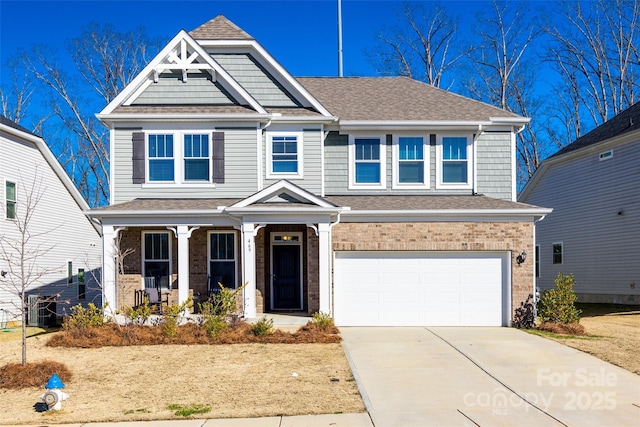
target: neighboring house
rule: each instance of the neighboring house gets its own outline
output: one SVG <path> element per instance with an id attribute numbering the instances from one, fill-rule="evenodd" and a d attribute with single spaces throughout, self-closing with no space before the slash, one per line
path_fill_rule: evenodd
<path id="1" fill-rule="evenodd" d="M 522 191 L 519 201 L 552 207 L 553 211 L 536 229 L 536 262 L 537 282 L 542 291 L 551 288 L 558 273 L 574 274 L 576 281 L 575 290 L 581 302 L 640 304 L 640 103 L 634 105 L 575 141 L 544 161 Z"/>
<path id="2" fill-rule="evenodd" d="M 46 144 L 43 139 L 4 117 L 0 116 L 0 198 L 2 202 L 0 214 L 0 307 L 3 321 L 18 319 L 20 314 L 19 292 L 23 277 L 30 285 L 26 291 L 28 298 L 49 297 L 55 302 L 57 315 L 69 314 L 70 307 L 79 303 L 85 304 L 91 302 L 101 305 L 102 292 L 99 285 L 101 262 L 101 238 L 98 225 L 83 214 L 89 207 Z M 31 216 L 27 230 L 29 236 L 24 250 L 15 249 L 23 239 L 17 225 L 24 223 L 26 216 Z M 28 323 L 37 323 L 37 319 L 32 316 Z M 20 255 L 24 255 L 25 261 L 20 263 Z M 25 273 L 21 274 L 21 266 L 25 266 Z"/>
<path id="3" fill-rule="evenodd" d="M 293 78 L 257 41 L 221 15 L 189 33 L 182 30 L 98 116 L 111 132 L 111 205 L 88 212 L 103 223 L 105 298 L 113 309 L 133 303 L 133 290 L 155 285 L 171 293 L 172 300 L 203 299 L 213 282 L 234 288 L 244 283 L 242 311 L 250 319 L 264 312 L 330 312 L 338 325 L 509 325 L 514 311 L 534 291 L 533 261 L 517 264 L 517 255 L 534 251 L 534 223 L 551 210 L 515 202 L 515 137 L 529 119 L 405 78 Z M 123 274 L 116 275 L 116 243 L 133 252 L 123 259 Z"/>

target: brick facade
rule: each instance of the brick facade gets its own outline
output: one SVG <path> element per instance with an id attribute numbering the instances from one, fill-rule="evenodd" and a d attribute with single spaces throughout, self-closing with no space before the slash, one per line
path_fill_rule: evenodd
<path id="1" fill-rule="evenodd" d="M 532 222 L 432 222 L 428 223 L 341 223 L 332 229 L 332 247 L 334 251 L 511 251 L 512 310 L 518 308 L 532 292 L 534 280 L 533 256 L 529 257 L 526 262 L 520 265 L 516 261 L 516 256 L 525 250 L 528 254 L 534 254 L 533 241 L 534 226 Z"/>

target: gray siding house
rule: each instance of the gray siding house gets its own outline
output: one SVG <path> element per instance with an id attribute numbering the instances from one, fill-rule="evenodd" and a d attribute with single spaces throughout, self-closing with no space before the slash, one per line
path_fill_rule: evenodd
<path id="1" fill-rule="evenodd" d="M 542 291 L 551 288 L 558 273 L 574 274 L 576 281 L 575 289 L 580 302 L 640 304 L 640 175 L 640 104 L 636 104 L 577 140 L 543 162 L 519 196 L 520 202 L 540 204 L 554 209 L 536 228 L 537 282 Z"/>
<path id="2" fill-rule="evenodd" d="M 517 202 L 515 188 L 515 136 L 530 119 L 403 77 L 383 78 L 293 77 L 251 36 L 221 15 L 190 32 L 181 31 L 98 116 L 111 132 L 111 200 L 109 206 L 91 210 L 88 215 L 101 221 L 103 229 L 105 300 L 113 310 L 134 303 L 134 291 L 153 285 L 174 301 L 203 300 L 219 282 L 228 287 L 243 285 L 242 312 L 249 319 L 265 312 L 331 313 L 338 325 L 510 325 L 514 310 L 534 291 L 534 263 L 516 261 L 521 252 L 533 253 L 535 223 L 551 210 Z M 117 250 L 130 250 L 119 273 L 115 272 Z"/>

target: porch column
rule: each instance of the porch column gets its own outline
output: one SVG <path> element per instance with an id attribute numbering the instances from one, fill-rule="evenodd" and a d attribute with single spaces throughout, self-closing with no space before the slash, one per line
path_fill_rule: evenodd
<path id="1" fill-rule="evenodd" d="M 102 291 L 103 305 L 106 306 L 105 313 L 113 317 L 118 308 L 116 286 L 117 286 L 116 279 L 117 269 L 115 255 L 115 242 L 118 232 L 113 226 L 103 225 L 102 230 L 103 256 L 102 281 Z"/>
<path id="2" fill-rule="evenodd" d="M 254 223 L 243 223 L 241 228 L 242 238 L 242 282 L 247 284 L 243 290 L 243 309 L 245 318 L 255 318 L 257 314 L 256 305 L 256 276 L 255 253 L 255 228 Z"/>
<path id="3" fill-rule="evenodd" d="M 327 223 L 319 223 L 318 226 L 319 248 L 319 311 L 323 313 L 332 314 L 331 293 L 331 234 L 330 225 Z"/>
<path id="4" fill-rule="evenodd" d="M 176 226 L 175 232 L 178 242 L 178 304 L 181 304 L 187 300 L 189 296 L 189 285 L 190 287 L 189 279 L 190 275 L 189 262 L 190 257 L 189 254 L 189 239 L 193 231 L 200 227 L 194 227 L 190 228 L 186 225 Z"/>

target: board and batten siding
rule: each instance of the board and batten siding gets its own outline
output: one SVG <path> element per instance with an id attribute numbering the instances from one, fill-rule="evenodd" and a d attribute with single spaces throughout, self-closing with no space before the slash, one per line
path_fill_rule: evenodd
<path id="1" fill-rule="evenodd" d="M 511 133 L 507 132 L 484 132 L 478 136 L 476 140 L 477 146 L 477 159 L 476 163 L 477 167 L 477 192 L 487 196 L 507 200 L 512 200 L 513 196 L 513 179 L 512 162 Z"/>
<path id="2" fill-rule="evenodd" d="M 15 182 L 17 187 L 17 215 L 22 218 L 25 213 L 24 201 L 33 187 L 35 194 L 42 192 L 42 198 L 33 209 L 29 232 L 32 236 L 30 246 L 32 250 L 37 244 L 40 248 L 40 254 L 35 261 L 35 271 L 51 271 L 28 288 L 27 294 L 39 294 L 43 296 L 58 295 L 56 307 L 58 316 L 70 313 L 70 307 L 81 302 L 85 304 L 92 302 L 101 307 L 100 271 L 102 251 L 101 237 L 70 193 L 33 142 L 18 140 L 15 136 L 2 133 L 0 137 L 0 183 L 2 187 L 2 204 L 5 204 L 4 191 L 5 181 Z M 16 305 L 19 300 L 15 293 L 7 291 L 11 273 L 5 277 L 0 277 L 0 307 L 16 316 Z M 21 238 L 14 221 L 6 219 L 4 207 L 0 212 L 0 235 L 13 242 Z M 77 277 L 78 267 L 85 270 L 86 299 L 82 301 L 77 300 Z M 73 282 L 69 284 L 67 278 L 67 261 L 73 262 Z M 5 261 L 0 260 L 0 270 L 11 271 Z"/>
<path id="3" fill-rule="evenodd" d="M 113 196 L 113 204 L 132 200 L 136 198 L 227 198 L 246 197 L 258 191 L 257 136 L 255 128 L 220 128 L 215 130 L 224 132 L 225 139 L 224 146 L 225 182 L 208 185 L 170 184 L 164 184 L 156 186 L 152 184 L 133 184 L 132 137 L 133 132 L 171 132 L 171 130 L 152 131 L 139 129 L 116 129 L 114 139 L 114 174 L 112 186 Z M 207 132 L 214 132 L 210 128 Z M 180 161 L 178 156 L 175 161 Z"/>
<path id="4" fill-rule="evenodd" d="M 553 212 L 536 225 L 536 242 L 539 246 L 540 256 L 540 275 L 537 282 L 542 291 L 554 287 L 554 280 L 559 272 L 575 275 L 576 283 L 575 289 L 581 301 L 627 303 L 640 303 L 640 199 L 640 140 L 613 148 L 613 156 L 606 160 L 599 160 L 600 151 L 592 151 L 575 158 L 550 166 L 523 202 L 553 208 Z M 563 264 L 552 264 L 552 244 L 561 241 L 563 245 Z"/>

